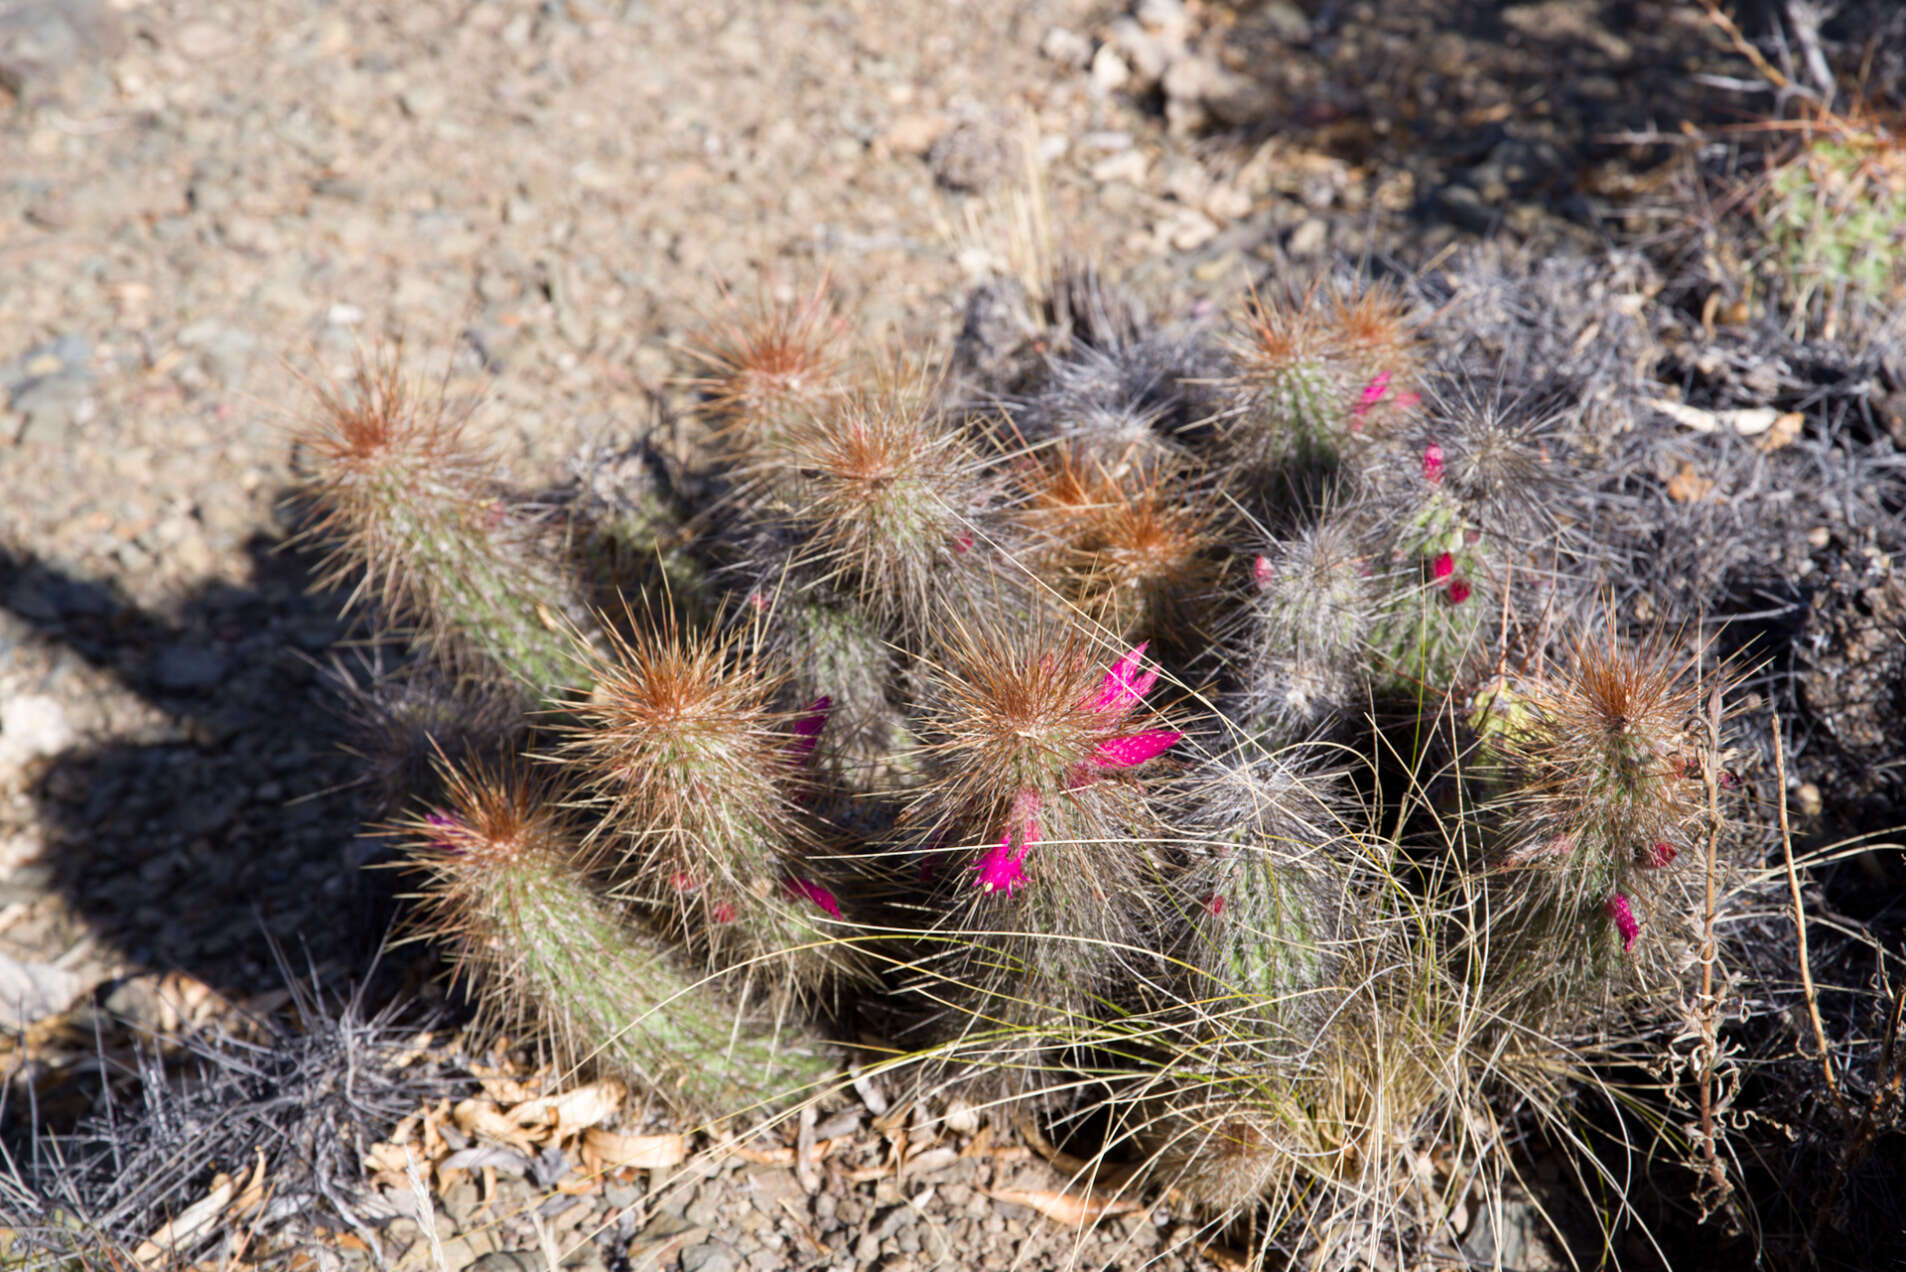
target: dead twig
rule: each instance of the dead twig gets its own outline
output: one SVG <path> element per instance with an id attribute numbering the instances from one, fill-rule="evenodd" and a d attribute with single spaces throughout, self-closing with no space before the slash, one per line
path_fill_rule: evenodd
<path id="1" fill-rule="evenodd" d="M 1784 7 L 1784 14 L 1800 50 L 1802 61 L 1824 108 L 1831 110 L 1835 91 L 1834 79 L 1820 43 L 1820 27 L 1826 16 L 1822 6 L 1809 0 L 1789 0 Z"/>
<path id="2" fill-rule="evenodd" d="M 1717 687 L 1710 696 L 1706 721 L 1709 742 L 1702 760 L 1702 773 L 1708 801 L 1708 830 L 1705 848 L 1705 890 L 1701 955 L 1701 995 L 1697 1015 L 1701 1038 L 1697 1093 L 1700 1124 L 1701 1152 L 1709 1182 L 1707 1204 L 1713 1209 L 1731 1209 L 1733 1189 L 1718 1149 L 1719 1123 L 1715 1112 L 1714 1083 L 1718 1057 L 1716 1017 L 1718 1004 L 1714 992 L 1714 972 L 1717 956 L 1715 925 L 1717 910 L 1716 881 L 1718 847 L 1722 825 L 1719 807 L 1718 757 L 1721 749 L 1720 724 L 1723 715 L 1721 690 Z"/>
<path id="3" fill-rule="evenodd" d="M 1847 1115 L 1847 1109 L 1832 1062 L 1818 1006 L 1818 998 L 1811 974 L 1808 941 L 1800 885 L 1795 864 L 1789 820 L 1780 716 L 1776 713 L 1772 720 L 1772 735 L 1776 770 L 1778 818 L 1786 877 L 1788 881 L 1793 920 L 1796 929 L 1799 967 L 1808 1014 L 1818 1050 L 1824 1083 L 1837 1112 L 1844 1119 Z"/>
<path id="4" fill-rule="evenodd" d="M 1747 59 L 1760 74 L 1775 88 L 1784 92 L 1806 92 L 1804 88 L 1794 85 L 1788 77 L 1770 63 L 1744 36 L 1737 25 L 1716 0 L 1699 0 L 1710 22 L 1727 36 L 1737 52 Z"/>

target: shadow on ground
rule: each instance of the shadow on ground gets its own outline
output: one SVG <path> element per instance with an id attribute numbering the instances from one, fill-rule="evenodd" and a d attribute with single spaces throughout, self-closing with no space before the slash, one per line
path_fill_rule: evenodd
<path id="1" fill-rule="evenodd" d="M 1640 204 L 1679 204 L 1686 193 L 1664 188 L 1660 165 L 1689 146 L 1688 130 L 1745 141 L 1771 138 L 1764 121 L 1792 115 L 1794 95 L 1776 91 L 1692 0 L 1547 0 L 1516 4 L 1429 0 L 1370 4 L 1314 2 L 1223 6 L 1202 37 L 1205 60 L 1223 68 L 1203 99 L 1187 107 L 1168 76 L 1148 99 L 1178 124 L 1208 133 L 1212 145 L 1251 148 L 1280 135 L 1374 171 L 1409 174 L 1414 218 L 1482 235 L 1504 227 L 1531 232 L 1524 208 L 1542 207 L 1599 235 L 1608 217 Z M 1819 30 L 1824 54 L 1851 80 L 1862 65 L 1886 67 L 1906 20 L 1891 4 L 1842 5 Z M 1747 40 L 1801 49 L 1780 4 L 1749 1 L 1726 6 Z M 1699 210 L 1663 206 L 1661 214 L 1686 218 Z"/>
<path id="2" fill-rule="evenodd" d="M 260 534 L 247 545 L 256 582 L 248 588 L 213 585 L 187 595 L 169 616 L 140 609 L 109 582 L 79 578 L 18 554 L 0 554 L 0 598 L 34 633 L 114 676 L 153 707 L 162 723 L 106 745 L 76 747 L 56 756 L 31 789 L 47 842 L 39 869 L 100 942 L 147 969 L 184 971 L 237 1002 L 281 982 L 271 943 L 333 984 L 347 983 L 366 968 L 390 917 L 389 890 L 357 868 L 359 804 L 348 787 L 356 768 L 338 749 L 339 730 L 316 659 L 343 634 L 335 597 L 310 595 L 303 563 Z"/>

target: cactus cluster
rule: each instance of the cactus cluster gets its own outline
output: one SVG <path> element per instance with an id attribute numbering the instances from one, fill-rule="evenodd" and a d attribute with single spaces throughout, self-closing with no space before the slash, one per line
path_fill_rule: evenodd
<path id="1" fill-rule="evenodd" d="M 418 776 L 421 746 L 448 756 L 384 815 L 422 877 L 417 911 L 479 995 L 587 1059 L 707 1117 L 770 1107 L 824 1082 L 829 1044 L 854 1019 L 878 1022 L 935 1077 L 1070 1112 L 1107 1111 L 1107 1152 L 1130 1152 L 1222 1219 L 1268 1205 L 1290 1241 L 1327 1239 L 1295 1219 L 1332 1198 L 1354 1209 L 1393 1192 L 1411 1147 L 1524 1055 L 1680 992 L 1712 819 L 1720 716 L 1698 657 L 1620 630 L 1569 527 L 1586 480 L 1538 417 L 1477 387 L 1477 371 L 1439 362 L 1401 291 L 1351 280 L 1242 298 L 1227 331 L 1154 324 L 1088 272 L 1057 279 L 1038 358 L 977 397 L 915 361 L 856 362 L 825 292 L 742 311 L 702 339 L 685 388 L 704 424 L 699 455 L 670 465 L 636 447 L 632 487 L 532 505 L 500 487 L 445 412 L 422 407 L 388 364 L 324 401 L 305 438 L 314 537 L 329 546 L 329 577 L 415 646 L 425 668 L 359 695 L 413 726 L 370 731 L 380 773 Z M 458 701 L 515 704 L 509 721 L 458 734 Z M 415 707 L 420 683 L 441 687 L 435 715 Z"/>

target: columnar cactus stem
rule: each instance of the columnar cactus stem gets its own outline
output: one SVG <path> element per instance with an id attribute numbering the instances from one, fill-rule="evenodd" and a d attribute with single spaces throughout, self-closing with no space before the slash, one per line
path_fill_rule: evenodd
<path id="1" fill-rule="evenodd" d="M 594 693 L 570 704 L 574 717 L 559 757 L 578 766 L 600 816 L 592 836 L 616 857 L 619 894 L 652 909 L 663 929 L 706 954 L 709 970 L 757 981 L 777 998 L 827 989 L 848 959 L 824 923 L 843 914 L 816 861 L 814 833 L 801 806 L 801 782 L 832 703 L 823 697 L 792 717 L 772 708 L 778 681 L 741 648 L 741 637 L 689 634 L 665 617 L 658 625 L 610 635 L 610 652 L 593 667 Z"/>
<path id="2" fill-rule="evenodd" d="M 1687 893 L 1690 873 L 1673 865 L 1696 840 L 1707 813 L 1701 765 L 1718 763 L 1698 738 L 1703 702 L 1690 665 L 1657 641 L 1632 645 L 1615 638 L 1577 640 L 1565 666 L 1513 685 L 1501 682 L 1480 694 L 1474 718 L 1489 758 L 1496 830 L 1489 848 L 1498 903 L 1509 910 L 1495 932 L 1505 977 L 1527 978 L 1531 988 L 1566 999 L 1579 984 L 1599 995 L 1639 958 L 1658 963 L 1684 935 L 1694 909 Z"/>
<path id="3" fill-rule="evenodd" d="M 546 785 L 512 772 L 494 773 L 473 767 L 447 773 L 448 801 L 439 809 L 401 825 L 410 859 L 428 875 L 419 896 L 421 924 L 452 948 L 458 975 L 483 997 L 495 1018 L 529 1016 L 547 1028 L 569 1061 L 594 1065 L 636 1082 L 652 1095 L 694 1117 L 763 1109 L 810 1092 L 834 1066 L 824 1047 L 797 1025 L 757 1022 L 709 982 L 683 972 L 663 942 L 638 928 L 600 894 L 591 879 L 602 853 L 583 846 Z"/>
<path id="4" fill-rule="evenodd" d="M 303 437 L 313 467 L 305 485 L 320 512 L 308 535 L 332 546 L 323 571 L 323 585 L 348 589 L 353 607 L 375 597 L 382 618 L 413 626 L 419 640 L 454 670 L 500 672 L 530 704 L 550 706 L 586 681 L 585 663 L 570 632 L 587 621 L 550 541 L 556 530 L 506 497 L 489 476 L 494 464 L 462 437 L 463 420 L 451 415 L 444 401 L 420 402 L 393 359 L 377 367 L 360 364 L 351 390 L 323 394 L 321 415 Z"/>
<path id="5" fill-rule="evenodd" d="M 1071 1018 L 1095 1012 L 1118 979 L 1114 969 L 1152 940 L 1162 921 L 1164 871 L 1159 820 L 1147 801 L 1146 780 L 1182 733 L 1152 725 L 1141 713 L 1158 673 L 1144 670 L 1142 645 L 1105 666 L 1076 635 L 1035 626 L 1019 632 L 968 633 L 944 656 L 921 728 L 928 776 L 901 819 L 921 851 L 921 871 L 932 891 L 938 931 L 955 934 L 941 973 L 972 992 L 973 1017 L 1007 1028 L 1025 1026 L 1028 1049 L 1064 1043 Z"/>

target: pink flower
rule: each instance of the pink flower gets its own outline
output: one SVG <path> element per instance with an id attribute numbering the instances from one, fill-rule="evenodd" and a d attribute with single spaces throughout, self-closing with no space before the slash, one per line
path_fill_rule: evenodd
<path id="1" fill-rule="evenodd" d="M 791 765 L 801 767 L 810 761 L 829 717 L 831 709 L 831 698 L 824 695 L 810 702 L 804 714 L 795 720 L 790 729 L 793 737 L 787 748 Z"/>
<path id="2" fill-rule="evenodd" d="M 1362 390 L 1357 404 L 1353 409 L 1353 430 L 1358 427 L 1375 405 L 1381 401 L 1388 392 L 1392 377 L 1392 373 L 1386 370 L 1378 373 Z"/>
<path id="3" fill-rule="evenodd" d="M 1010 896 L 1026 879 L 1023 867 L 1023 849 L 1017 855 L 1011 850 L 1011 831 L 999 844 L 992 848 L 975 868 L 978 875 L 976 886 L 989 893 L 1002 891 Z"/>
<path id="4" fill-rule="evenodd" d="M 1454 572 L 1455 566 L 1452 554 L 1445 552 L 1436 557 L 1432 564 L 1432 575 L 1434 580 L 1441 581 L 1449 578 Z"/>
<path id="5" fill-rule="evenodd" d="M 1088 704 L 1090 710 L 1101 713 L 1122 712 L 1139 703 L 1155 684 L 1159 672 L 1154 670 L 1135 676 L 1149 642 L 1142 642 L 1110 667 L 1098 695 Z"/>
<path id="6" fill-rule="evenodd" d="M 1039 791 L 1027 788 L 1016 795 L 1005 833 L 974 868 L 978 876 L 975 884 L 988 892 L 1003 891 L 1009 895 L 1027 879 L 1023 867 L 1028 851 L 1042 839 L 1038 817 L 1043 799 Z M 1183 737 L 1181 731 L 1149 730 L 1109 738 L 1097 743 L 1085 761 L 1075 766 L 1067 777 L 1068 789 L 1089 784 L 1100 769 L 1134 767 L 1160 755 Z M 1157 681 L 1158 670 L 1140 671 L 1146 645 L 1142 643 L 1112 664 L 1097 692 L 1081 704 L 1083 710 L 1118 721 L 1141 702 Z"/>
<path id="7" fill-rule="evenodd" d="M 1658 869 L 1667 866 L 1678 856 L 1678 849 L 1672 844 L 1665 841 L 1656 841 L 1647 849 L 1647 863 L 1649 867 Z"/>
<path id="8" fill-rule="evenodd" d="M 1450 580 L 1447 590 L 1448 602 L 1453 605 L 1459 605 L 1466 601 L 1471 594 L 1471 588 L 1468 582 L 1460 578 Z"/>
<path id="9" fill-rule="evenodd" d="M 1251 569 L 1253 582 L 1261 589 L 1269 587 L 1274 579 L 1274 568 L 1266 556 L 1260 554 L 1255 557 Z"/>
<path id="10" fill-rule="evenodd" d="M 785 881 L 785 885 L 790 894 L 812 902 L 829 915 L 837 919 L 842 918 L 842 912 L 836 897 L 830 890 L 819 884 L 802 878 L 791 877 Z"/>
<path id="11" fill-rule="evenodd" d="M 1042 802 L 1036 791 L 1023 791 L 1015 798 L 1009 826 L 1000 843 L 991 848 L 975 868 L 978 875 L 976 885 L 988 893 L 1002 891 L 1009 895 L 1027 879 L 1022 865 L 1029 850 L 1040 841 L 1041 833 L 1037 817 Z M 1015 830 L 1019 841 L 1016 852 L 1014 848 Z"/>
<path id="12" fill-rule="evenodd" d="M 1425 449 L 1423 459 L 1423 475 L 1428 484 L 1439 485 L 1443 478 L 1445 465 L 1445 453 L 1439 443 L 1431 442 Z"/>
<path id="13" fill-rule="evenodd" d="M 1615 924 L 1622 939 L 1624 952 L 1631 952 L 1641 928 L 1628 899 L 1624 894 L 1618 892 L 1610 895 L 1604 904 L 1604 912 Z"/>
<path id="14" fill-rule="evenodd" d="M 1097 696 L 1087 704 L 1089 710 L 1100 714 L 1121 716 L 1140 703 L 1156 682 L 1159 673 L 1154 669 L 1137 675 L 1147 643 L 1142 643 L 1112 665 Z M 1135 766 L 1159 755 L 1182 738 L 1181 731 L 1153 730 L 1109 739 L 1098 744 L 1089 758 L 1089 763 L 1099 768 L 1121 768 Z M 1091 770 L 1083 768 L 1073 774 L 1074 785 L 1090 779 Z"/>
<path id="15" fill-rule="evenodd" d="M 1169 730 L 1152 730 L 1110 739 L 1097 745 L 1090 758 L 1093 764 L 1102 768 L 1122 768 L 1136 766 L 1161 754 L 1182 738 L 1182 732 Z"/>

